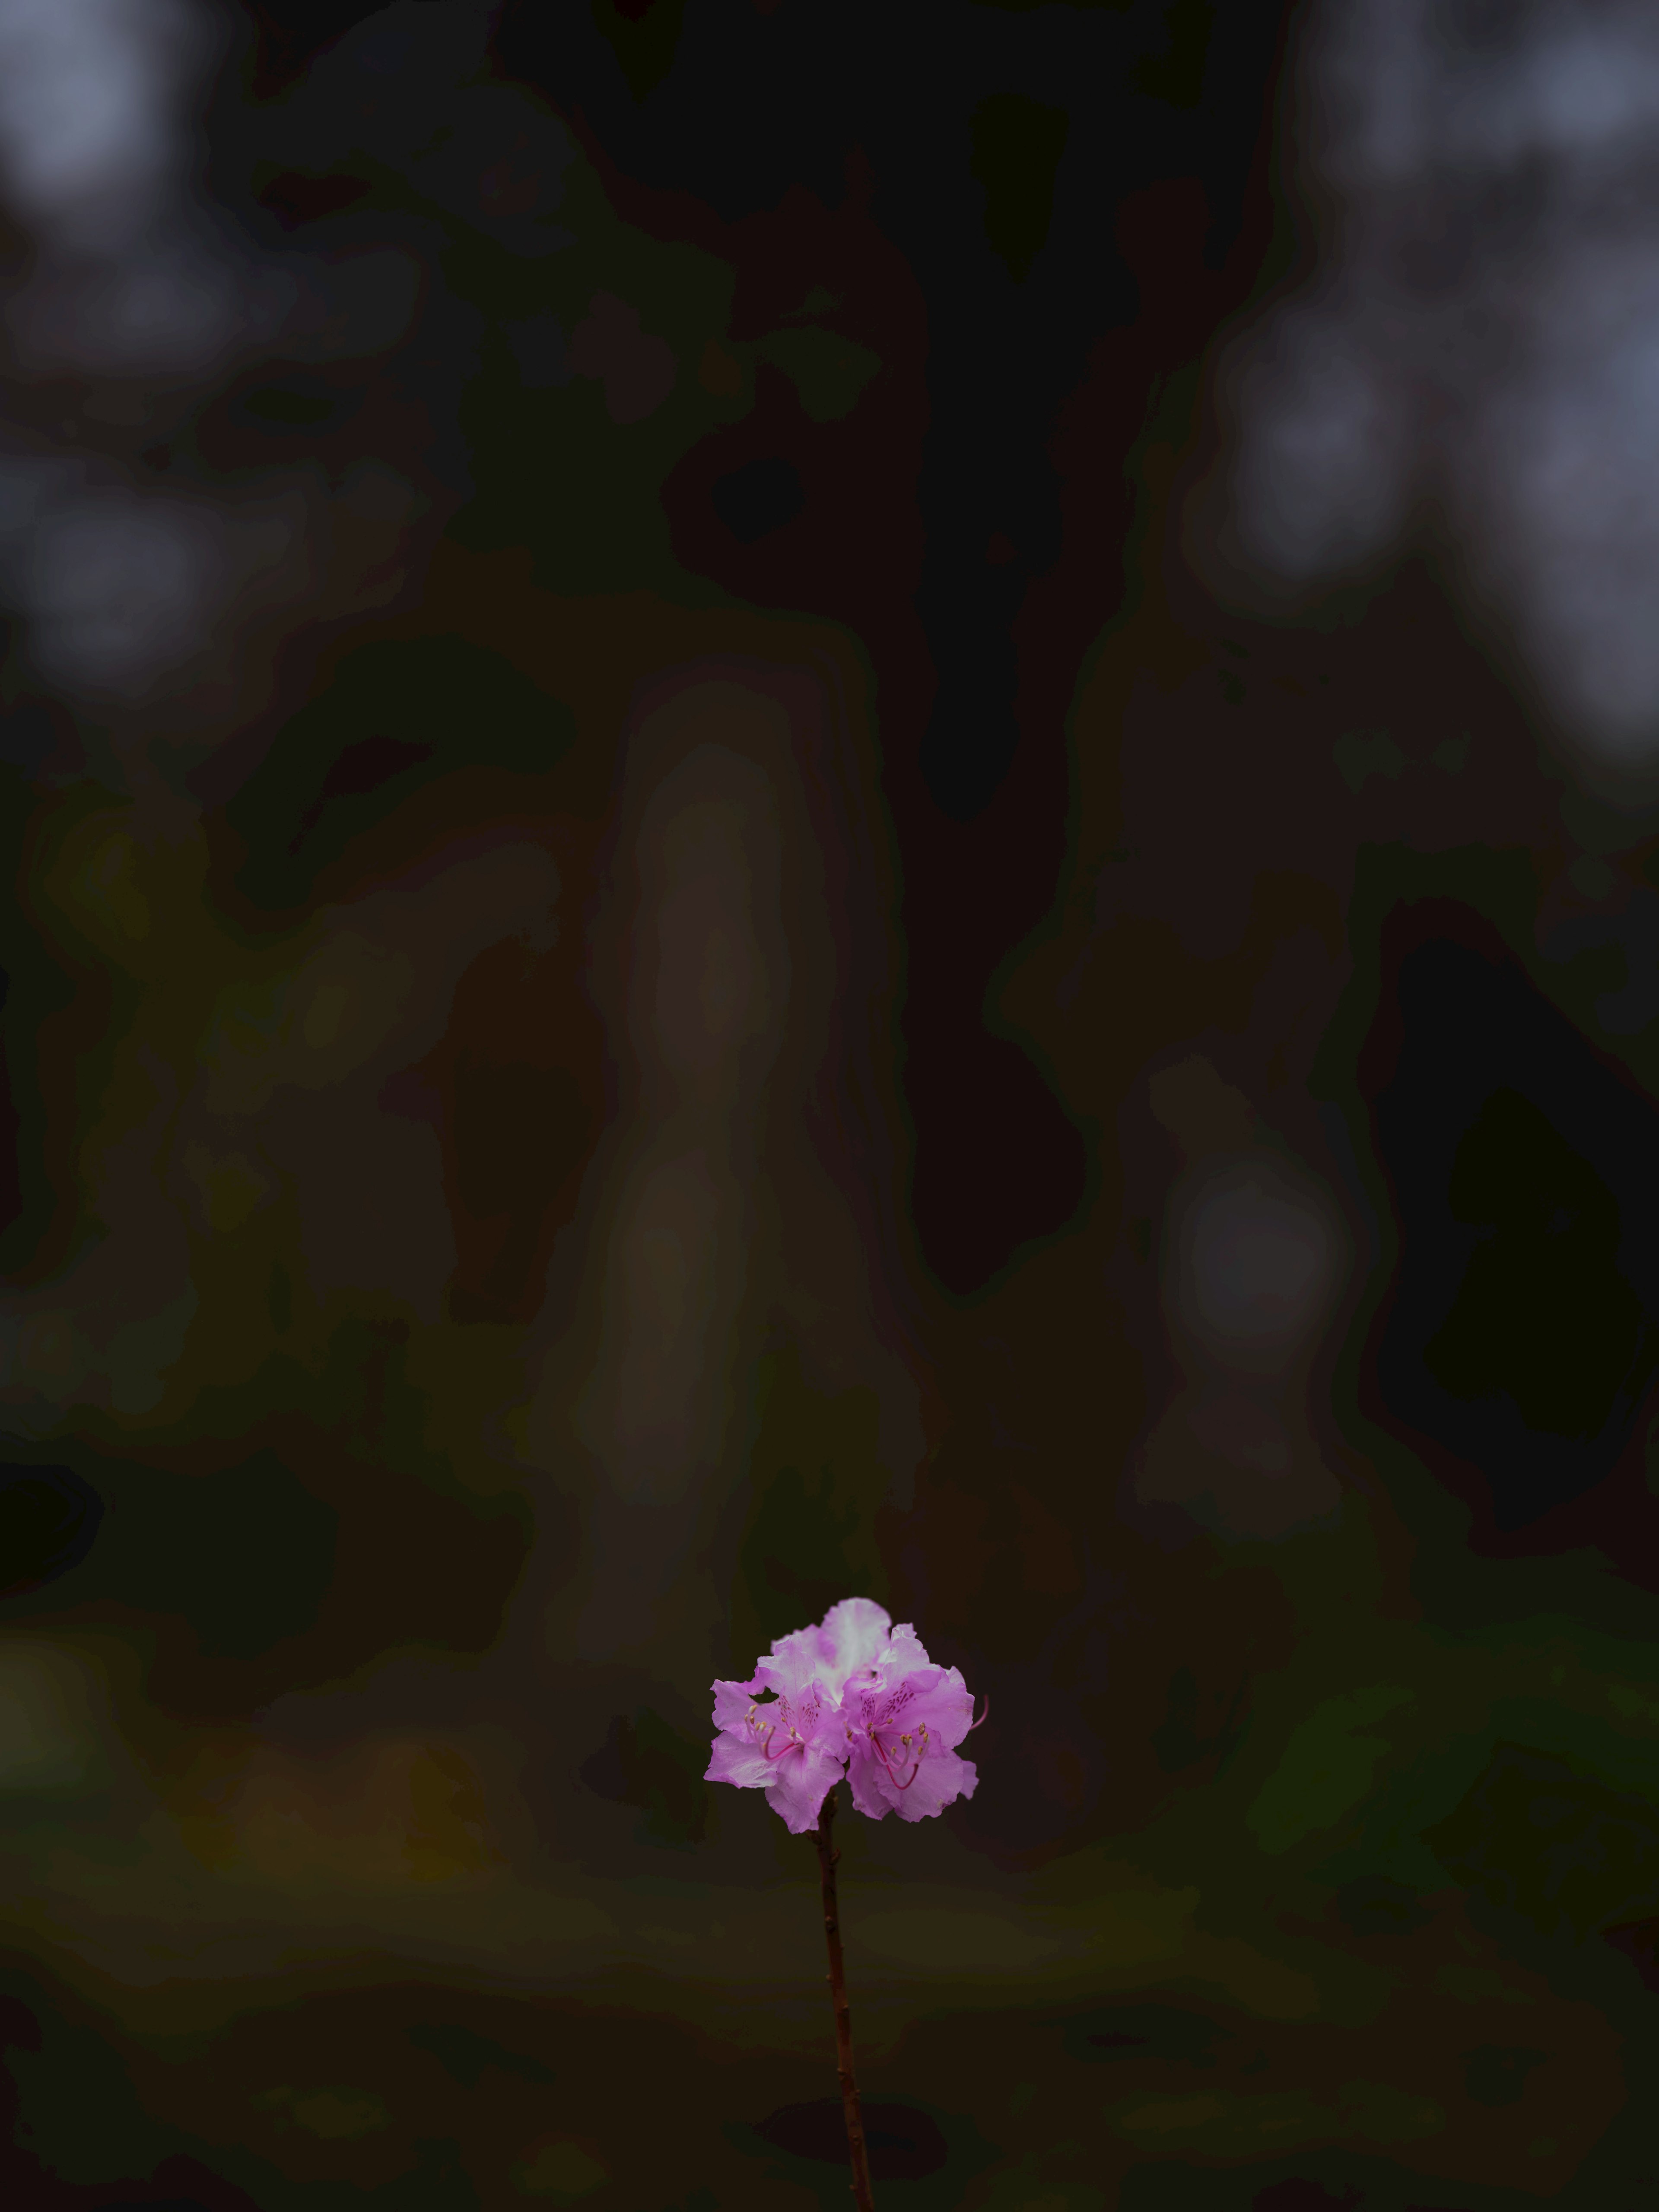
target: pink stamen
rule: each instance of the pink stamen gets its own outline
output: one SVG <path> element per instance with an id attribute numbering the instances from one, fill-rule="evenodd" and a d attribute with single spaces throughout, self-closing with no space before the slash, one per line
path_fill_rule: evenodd
<path id="1" fill-rule="evenodd" d="M 890 1779 L 895 1779 L 896 1788 L 901 1790 L 909 1787 L 915 1778 L 921 1765 L 921 1752 L 917 1753 L 916 1762 L 910 1778 L 904 1783 L 898 1783 L 878 1735 L 872 1729 L 871 1740 L 878 1755 Z"/>
<path id="2" fill-rule="evenodd" d="M 988 1717 L 988 1692 L 985 1698 L 985 1710 L 981 1715 L 978 1720 L 974 1721 L 967 1733 L 970 1733 L 984 1722 L 985 1718 Z"/>

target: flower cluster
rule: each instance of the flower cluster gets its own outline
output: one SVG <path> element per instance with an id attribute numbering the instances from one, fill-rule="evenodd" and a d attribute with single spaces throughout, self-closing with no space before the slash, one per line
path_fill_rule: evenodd
<path id="1" fill-rule="evenodd" d="M 714 1683 L 716 1735 L 705 1778 L 768 1791 L 769 1802 L 794 1834 L 814 1828 L 825 1796 L 845 1773 L 856 1809 L 874 1820 L 893 1811 L 908 1821 L 936 1814 L 957 1797 L 974 1795 L 977 1770 L 955 1750 L 972 1726 L 972 1701 L 958 1669 L 933 1663 L 910 1624 L 893 1627 L 887 1612 L 870 1599 L 854 1597 L 832 1607 L 822 1622 L 778 1639 L 746 1682 Z"/>

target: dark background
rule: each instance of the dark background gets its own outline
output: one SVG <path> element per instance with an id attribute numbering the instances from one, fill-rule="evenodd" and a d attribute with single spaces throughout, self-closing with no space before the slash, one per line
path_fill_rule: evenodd
<path id="1" fill-rule="evenodd" d="M 1288 73 L 1305 10 L 1177 0 L 822 9 L 792 0 L 513 0 L 492 16 L 434 0 L 372 11 L 241 6 L 195 97 L 191 204 L 248 262 L 294 277 L 296 320 L 181 369 L 7 356 L 15 453 L 291 529 L 280 588 L 238 583 L 185 676 L 114 697 L 49 658 L 44 556 L 15 565 L 3 694 L 7 1115 L 0 1204 L 8 1366 L 0 1471 L 5 1889 L 0 2019 L 16 2107 L 0 2172 L 25 2208 L 507 2207 L 527 2198 L 674 2212 L 845 2201 L 811 1857 L 759 1800 L 706 1784 L 708 1686 L 854 1589 L 877 1597 L 991 1701 L 975 1793 L 932 1824 L 842 1822 L 842 1911 L 879 2202 L 983 2212 L 1648 2204 L 1659 1863 L 1652 1792 L 1659 1277 L 1650 1259 L 1659 844 L 1647 819 L 1580 796 L 1516 666 L 1484 640 L 1433 532 L 1288 607 L 1223 595 L 1192 542 L 1229 450 L 1229 343 L 1323 265 L 1335 217 L 1292 170 Z M 776 799 L 777 847 L 717 911 L 824 1025 L 753 1079 L 773 1133 L 723 1123 L 750 1206 L 688 1295 L 737 1318 L 687 1384 L 719 1447 L 637 1466 L 605 1443 L 585 1378 L 612 1375 L 609 1192 L 632 1188 L 659 791 L 678 789 L 673 702 L 710 683 L 762 705 L 744 754 Z M 1172 1267 L 1183 1210 L 1240 1164 L 1290 1176 L 1345 1256 L 1297 1364 L 1269 1382 L 1203 1375 Z M 53 265 L 20 216 L 6 238 L 8 296 Z M 343 1038 L 380 991 L 385 1041 Z"/>

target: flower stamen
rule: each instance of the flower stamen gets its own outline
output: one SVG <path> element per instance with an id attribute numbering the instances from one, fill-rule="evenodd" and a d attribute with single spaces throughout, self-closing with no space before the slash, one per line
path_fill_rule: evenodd
<path id="1" fill-rule="evenodd" d="M 884 1768 L 898 1790 L 908 1789 L 916 1778 L 926 1747 L 925 1743 L 918 1752 L 911 1776 L 902 1783 L 898 1781 L 878 1735 L 873 1726 L 868 1731 L 872 1746 Z M 911 1741 L 910 1735 L 905 1733 L 900 1740 L 908 1748 Z M 925 1739 L 927 1732 L 924 1723 L 921 1732 Z"/>

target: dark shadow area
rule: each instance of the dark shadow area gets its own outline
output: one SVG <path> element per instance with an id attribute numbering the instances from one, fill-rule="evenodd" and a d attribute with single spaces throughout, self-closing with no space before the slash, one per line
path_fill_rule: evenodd
<path id="1" fill-rule="evenodd" d="M 1459 909 L 1401 908 L 1383 933 L 1384 1000 L 1364 1058 L 1377 1084 L 1371 1094 L 1378 1152 L 1397 1212 L 1401 1255 L 1376 1352 L 1375 1382 L 1386 1417 L 1437 1444 L 1483 1480 L 1492 1532 L 1507 1538 L 1595 1490 L 1615 1468 L 1659 1367 L 1659 1187 L 1650 1172 L 1659 1114 L 1547 1000 L 1494 937 Z"/>
<path id="2" fill-rule="evenodd" d="M 0 1466 L 0 1598 L 12 1598 L 56 1581 L 75 1570 L 86 1558 L 96 1539 L 104 1514 L 103 1502 L 91 1486 L 67 1467 L 9 1462 Z M 21 1449 L 13 1439 L 0 1440 L 0 1450 Z"/>

